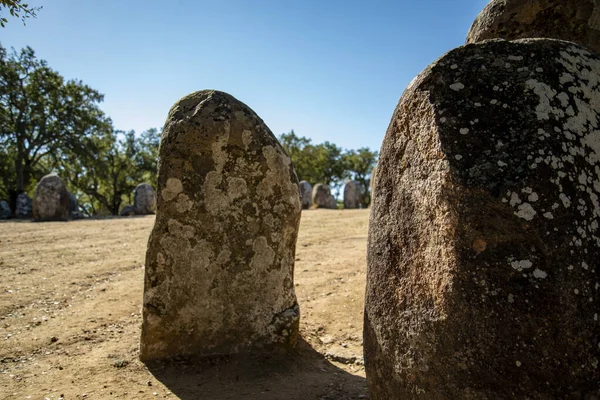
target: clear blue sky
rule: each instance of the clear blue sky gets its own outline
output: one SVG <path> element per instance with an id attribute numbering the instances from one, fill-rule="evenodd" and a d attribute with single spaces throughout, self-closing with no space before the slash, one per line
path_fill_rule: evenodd
<path id="1" fill-rule="evenodd" d="M 10 18 L 6 28 L 0 28 L 0 41 L 5 48 L 31 46 L 39 57 L 67 78 L 79 79 L 105 95 L 101 108 L 111 117 L 117 129 L 142 131 L 152 127 L 162 127 L 169 108 L 181 97 L 196 90 L 215 89 L 228 92 L 254 109 L 276 135 L 294 129 L 298 135 L 310 137 L 316 144 L 328 140 L 350 150 L 365 146 L 378 151 L 395 107 L 405 87 L 420 71 L 447 51 L 463 44 L 470 25 L 489 0 L 397 0 L 393 1 L 281 0 L 145 0 L 29 0 L 30 5 L 43 7 L 37 18 L 28 20 L 26 28 L 18 19 Z"/>

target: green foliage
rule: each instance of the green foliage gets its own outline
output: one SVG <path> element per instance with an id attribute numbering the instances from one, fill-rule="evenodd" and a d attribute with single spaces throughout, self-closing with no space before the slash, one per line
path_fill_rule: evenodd
<path id="1" fill-rule="evenodd" d="M 139 183 L 146 182 L 156 187 L 160 130 L 153 128 L 136 135 L 134 131 L 127 132 L 115 130 L 110 119 L 98 107 L 104 96 L 80 81 L 65 79 L 47 65 L 46 61 L 37 59 L 33 50 L 27 47 L 18 52 L 13 49 L 10 54 L 0 45 L 0 198 L 9 199 L 22 190 L 31 193 L 39 178 L 51 172 L 59 173 L 67 187 L 78 199 L 80 206 L 87 215 L 117 215 L 125 202 L 132 203 L 132 192 Z M 347 179 L 357 180 L 363 185 L 365 194 L 363 205 L 368 206 L 370 174 L 378 155 L 367 148 L 347 151 L 330 142 L 315 144 L 308 138 L 298 136 L 292 131 L 280 136 L 281 143 L 290 155 L 300 179 L 313 183 L 327 183 L 337 192 Z"/>
<path id="2" fill-rule="evenodd" d="M 35 184 L 44 175 L 50 172 L 57 172 L 65 181 L 69 190 L 75 194 L 81 206 L 88 215 L 107 214 L 117 215 L 121 204 L 127 199 L 131 202 L 131 194 L 137 183 L 146 182 L 156 185 L 157 158 L 160 135 L 158 130 L 153 128 L 136 137 L 135 132 L 114 131 L 111 122 L 97 106 L 104 99 L 101 94 L 79 81 L 65 81 L 63 77 L 48 67 L 45 61 L 37 59 L 32 49 L 28 47 L 17 53 L 14 49 L 10 55 L 0 45 L 0 198 L 12 198 L 11 194 L 23 191 L 31 193 Z"/>
<path id="3" fill-rule="evenodd" d="M 36 17 L 38 11 L 43 7 L 30 7 L 28 4 L 24 3 L 20 0 L 0 0 L 0 27 L 4 27 L 8 20 L 4 15 L 4 10 L 6 9 L 12 17 L 20 18 L 25 26 L 25 19 L 32 17 Z"/>
<path id="4" fill-rule="evenodd" d="M 14 167 L 16 175 L 16 190 L 20 192 L 28 189 L 33 177 L 40 175 L 39 165 L 42 159 L 49 156 L 58 159 L 73 151 L 78 152 L 85 138 L 110 129 L 110 121 L 97 106 L 104 96 L 79 81 L 65 81 L 63 77 L 48 67 L 46 61 L 36 59 L 33 49 L 26 47 L 18 53 L 14 50 L 9 54 L 0 45 L 0 142 L 5 150 L 14 158 Z"/>
<path id="5" fill-rule="evenodd" d="M 312 143 L 311 139 L 297 136 L 293 130 L 289 133 L 281 134 L 279 138 L 280 142 L 291 158 L 298 176 L 299 180 L 305 180 L 312 184 L 321 183 L 326 183 L 334 189 L 339 191 L 340 186 L 348 179 L 358 180 L 363 186 L 363 206 L 367 207 L 370 201 L 369 185 L 371 172 L 377 160 L 377 152 L 373 152 L 366 148 L 346 151 L 334 144 L 327 141 L 321 144 L 316 145 Z"/>
<path id="6" fill-rule="evenodd" d="M 85 150 L 77 152 L 71 152 L 68 157 L 54 163 L 52 167 L 69 185 L 70 189 L 77 192 L 81 206 L 87 215 L 118 215 L 122 205 L 126 201 L 131 204 L 133 191 L 137 185 L 143 182 L 151 183 L 156 188 L 156 183 L 158 144 L 158 130 L 154 128 L 144 132 L 138 139 L 134 131 L 125 132 L 121 131 L 111 131 L 102 136 L 98 135 L 86 139 Z"/>

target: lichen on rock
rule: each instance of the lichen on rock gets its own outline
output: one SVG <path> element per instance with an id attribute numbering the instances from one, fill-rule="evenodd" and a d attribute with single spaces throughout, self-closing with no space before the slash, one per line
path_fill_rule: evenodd
<path id="1" fill-rule="evenodd" d="M 364 339 L 367 379 L 372 398 L 458 398 L 481 399 L 512 398 L 580 398 L 598 394 L 600 375 L 598 368 L 600 339 L 598 289 L 600 285 L 598 277 L 600 203 L 599 128 L 600 92 L 600 57 L 575 44 L 551 39 L 528 39 L 511 42 L 491 40 L 454 49 L 425 69 L 406 89 L 394 113 L 380 152 L 369 234 Z"/>
<path id="2" fill-rule="evenodd" d="M 297 178 L 289 157 L 265 124 L 249 107 L 224 92 L 205 90 L 184 97 L 172 107 L 163 130 L 160 147 L 156 222 L 150 237 L 147 251 L 141 347 L 140 357 L 145 360 L 183 355 L 200 356 L 258 351 L 289 350 L 295 345 L 298 336 L 299 312 L 293 285 L 294 254 L 301 208 Z"/>
<path id="3" fill-rule="evenodd" d="M 492 0 L 477 17 L 467 35 L 467 43 L 474 43 L 489 39 L 498 39 L 513 40 L 527 38 L 550 38 L 571 41 L 587 47 L 600 54 L 600 0 Z"/>

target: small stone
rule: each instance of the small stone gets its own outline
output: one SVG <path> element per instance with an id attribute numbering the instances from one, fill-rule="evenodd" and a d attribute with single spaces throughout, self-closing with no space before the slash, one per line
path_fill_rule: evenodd
<path id="1" fill-rule="evenodd" d="M 319 337 L 319 340 L 324 344 L 330 344 L 334 342 L 334 338 L 330 335 L 326 335 Z"/>

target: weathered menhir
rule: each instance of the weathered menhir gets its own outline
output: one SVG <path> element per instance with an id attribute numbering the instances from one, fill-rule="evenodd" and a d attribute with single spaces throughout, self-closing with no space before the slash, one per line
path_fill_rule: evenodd
<path id="1" fill-rule="evenodd" d="M 140 358 L 145 360 L 183 356 L 205 356 L 260 351 L 286 351 L 296 344 L 299 325 L 299 310 L 294 291 L 293 278 L 294 256 L 301 209 L 298 181 L 290 159 L 266 125 L 250 108 L 226 93 L 207 90 L 191 94 L 178 101 L 170 110 L 161 139 L 159 161 L 156 222 L 149 240 L 146 261 L 142 333 Z"/>
<path id="2" fill-rule="evenodd" d="M 396 109 L 381 148 L 369 232 L 364 338 L 367 378 L 371 399 L 568 399 L 598 398 L 600 385 L 600 270 L 600 201 L 600 57 L 575 44 L 551 39 L 528 39 L 511 42 L 494 40 L 453 49 L 421 73 L 404 92 Z"/>

